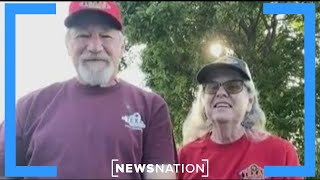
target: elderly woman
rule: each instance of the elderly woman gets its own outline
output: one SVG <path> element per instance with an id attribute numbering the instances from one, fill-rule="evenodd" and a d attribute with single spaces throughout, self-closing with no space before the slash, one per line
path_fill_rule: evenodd
<path id="1" fill-rule="evenodd" d="M 194 164 L 193 168 L 187 168 L 179 173 L 179 179 L 200 179 L 205 177 L 209 179 L 264 179 L 264 166 L 271 165 L 299 165 L 299 159 L 294 146 L 288 141 L 269 133 L 265 129 L 265 116 L 258 102 L 258 96 L 249 70 L 247 65 L 244 61 L 234 57 L 223 57 L 214 62 L 203 67 L 199 72 L 197 76 L 197 80 L 200 85 L 197 96 L 190 113 L 183 125 L 183 145 L 179 152 L 179 157 L 180 163 L 185 165 Z M 208 160 L 208 170 L 201 171 L 195 168 L 196 167 L 206 163 L 202 160 Z M 304 179 L 290 177 L 289 179 Z"/>

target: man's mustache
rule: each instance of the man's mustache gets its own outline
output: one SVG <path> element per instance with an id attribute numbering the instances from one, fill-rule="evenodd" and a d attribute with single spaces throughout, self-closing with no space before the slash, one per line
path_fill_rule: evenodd
<path id="1" fill-rule="evenodd" d="M 83 58 L 82 59 L 83 62 L 96 61 L 100 61 L 109 62 L 109 57 L 104 57 L 94 56 L 91 56 Z"/>

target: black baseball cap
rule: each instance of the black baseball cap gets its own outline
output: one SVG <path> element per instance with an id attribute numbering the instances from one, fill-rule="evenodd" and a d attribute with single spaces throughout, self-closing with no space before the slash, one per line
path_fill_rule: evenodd
<path id="1" fill-rule="evenodd" d="M 252 79 L 251 74 L 248 67 L 247 63 L 245 61 L 235 57 L 230 56 L 226 56 L 218 59 L 211 63 L 207 64 L 201 68 L 196 77 L 198 83 L 202 84 L 206 82 L 209 75 L 217 69 L 225 68 L 229 68 L 234 70 L 240 73 L 245 80 L 247 80 L 251 81 Z"/>

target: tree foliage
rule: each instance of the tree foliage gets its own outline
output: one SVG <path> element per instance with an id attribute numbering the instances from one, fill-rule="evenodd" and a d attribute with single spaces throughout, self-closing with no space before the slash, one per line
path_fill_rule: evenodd
<path id="1" fill-rule="evenodd" d="M 232 50 L 235 56 L 242 58 L 248 62 L 256 86 L 259 91 L 260 102 L 267 117 L 267 129 L 274 134 L 293 141 L 297 148 L 303 165 L 304 135 L 304 69 L 303 46 L 304 40 L 302 15 L 264 15 L 262 11 L 262 2 L 127 2 L 120 2 L 124 12 L 125 32 L 130 46 L 137 44 L 147 44 L 142 56 L 143 62 L 141 68 L 146 75 L 147 86 L 164 97 L 169 106 L 174 127 L 176 141 L 181 143 L 181 132 L 182 124 L 191 107 L 196 86 L 195 76 L 200 67 L 205 63 L 215 60 L 208 50 L 209 45 L 213 42 L 218 42 L 228 49 Z M 319 109 L 320 98 L 319 89 L 319 83 L 317 83 L 317 109 Z M 317 136 L 319 139 L 319 111 L 317 111 Z M 319 66 L 318 64 L 316 78 L 320 79 Z M 318 166 L 317 176 L 320 177 L 320 167 Z M 320 158 L 320 152 L 318 148 L 317 157 Z M 320 53 L 317 49 L 317 58 Z M 320 20 L 317 14 L 317 22 Z"/>

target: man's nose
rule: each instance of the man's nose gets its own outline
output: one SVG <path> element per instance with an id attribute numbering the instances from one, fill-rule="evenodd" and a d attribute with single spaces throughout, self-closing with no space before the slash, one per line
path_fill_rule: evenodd
<path id="1" fill-rule="evenodd" d="M 103 49 L 103 43 L 99 35 L 92 35 L 90 39 L 89 40 L 87 48 L 91 53 L 98 53 L 102 51 Z"/>

